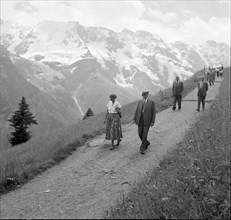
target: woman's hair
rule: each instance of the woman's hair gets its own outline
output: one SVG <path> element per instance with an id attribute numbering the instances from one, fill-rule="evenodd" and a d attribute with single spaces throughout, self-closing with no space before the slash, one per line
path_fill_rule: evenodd
<path id="1" fill-rule="evenodd" d="M 113 99 L 117 98 L 116 94 L 112 94 L 109 96 L 112 100 Z"/>

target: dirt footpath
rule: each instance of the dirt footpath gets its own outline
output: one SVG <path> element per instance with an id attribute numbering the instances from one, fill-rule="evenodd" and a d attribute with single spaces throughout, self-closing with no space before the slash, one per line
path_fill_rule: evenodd
<path id="1" fill-rule="evenodd" d="M 179 141 L 183 138 L 184 134 L 189 128 L 192 123 L 203 113 L 196 111 L 197 105 L 196 99 L 197 97 L 197 89 L 187 95 L 182 103 L 182 111 L 172 111 L 170 108 L 157 114 L 156 119 L 156 124 L 150 130 L 148 139 L 151 143 L 146 153 L 142 156 L 139 152 L 140 141 L 137 132 L 137 126 L 131 125 L 124 134 L 121 145 L 114 150 L 110 151 L 110 142 L 105 140 L 103 135 L 99 136 L 85 145 L 81 147 L 64 161 L 38 176 L 17 190 L 2 196 L 0 201 L 1 213 L 0 218 L 60 218 L 101 218 L 105 212 L 109 207 L 114 205 L 118 199 L 127 194 L 131 188 L 134 182 L 142 179 L 147 171 L 158 165 L 163 156 L 170 150 L 174 148 Z M 207 97 L 208 100 L 212 100 L 219 92 L 220 82 L 216 82 L 214 86 L 210 86 Z M 210 104 L 206 102 L 206 109 Z M 125 124 L 124 128 L 128 127 Z"/>

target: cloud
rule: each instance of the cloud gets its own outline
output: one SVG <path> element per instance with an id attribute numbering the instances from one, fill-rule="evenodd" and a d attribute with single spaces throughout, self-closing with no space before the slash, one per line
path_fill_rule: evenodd
<path id="1" fill-rule="evenodd" d="M 187 17 L 191 17 L 196 15 L 196 12 L 188 9 L 186 9 L 182 10 L 182 12 L 183 16 Z"/>
<path id="2" fill-rule="evenodd" d="M 36 24 L 43 20 L 70 21 L 70 20 L 79 21 L 82 25 L 89 26 L 103 26 L 117 30 L 115 31 L 121 30 L 121 26 L 126 27 L 126 23 L 122 24 L 121 21 L 132 20 L 136 21 L 141 17 L 145 10 L 143 3 L 139 1 L 46 1 L 42 1 L 18 2 L 13 1 L 9 2 L 3 1 L 2 6 L 5 10 L 2 10 L 2 19 L 12 20 L 22 24 L 31 26 Z M 29 10 L 34 11 L 33 15 L 27 13 Z M 34 9 L 40 9 L 37 11 Z"/>
<path id="3" fill-rule="evenodd" d="M 152 10 L 150 7 L 147 11 L 148 15 L 152 18 L 153 18 L 158 21 L 168 24 L 175 23 L 178 18 L 177 14 L 173 12 L 167 12 L 165 13 L 159 10 Z"/>
<path id="4" fill-rule="evenodd" d="M 221 42 L 225 42 L 230 45 L 230 39 L 229 41 L 230 33 L 230 29 L 228 28 L 230 24 L 229 18 L 223 18 L 213 17 L 207 22 L 197 16 L 195 16 L 184 22 L 180 27 L 178 31 L 182 34 L 182 40 L 184 40 L 188 42 L 196 44 L 207 41 L 209 38 L 209 40 L 213 40 Z"/>
<path id="5" fill-rule="evenodd" d="M 79 19 L 80 21 L 83 25 L 99 26 L 105 26 L 105 27 L 113 29 L 117 31 L 121 30 L 121 26 L 122 26 L 126 27 L 126 23 L 122 24 L 121 21 L 132 20 L 132 19 L 135 21 L 139 19 L 142 15 L 142 14 L 145 10 L 145 8 L 141 2 L 137 1 L 114 1 L 108 2 L 104 1 L 98 2 L 99 1 L 96 1 L 92 2 L 85 2 L 82 6 L 81 11 L 84 11 L 83 16 L 80 16 L 80 13 L 76 14 L 76 19 Z M 73 1 L 73 5 L 77 10 L 80 7 L 78 3 L 74 2 Z"/>
<path id="6" fill-rule="evenodd" d="M 131 31 L 142 30 L 149 31 L 157 34 L 169 41 L 173 41 L 177 40 L 184 41 L 188 43 L 197 44 L 209 40 L 223 41 L 230 44 L 229 41 L 230 30 L 229 26 L 230 22 L 230 17 L 221 17 L 220 14 L 214 14 L 205 20 L 198 12 L 191 7 L 186 7 L 189 3 L 185 4 L 181 11 L 179 4 L 175 11 L 172 4 L 171 7 L 172 11 L 168 11 L 170 6 L 159 8 L 160 2 L 149 2 L 133 1 L 45 1 L 26 1 L 22 2 L 12 1 L 1 1 L 1 17 L 5 20 L 11 20 L 20 24 L 28 26 L 35 25 L 43 20 L 66 21 L 76 21 L 85 26 L 101 26 L 109 28 L 115 31 L 121 31 L 124 27 L 133 30 Z M 205 13 L 209 11 L 207 7 Z"/>
<path id="7" fill-rule="evenodd" d="M 228 0 L 221 0 L 216 2 L 219 2 L 217 3 L 224 4 L 230 4 L 230 1 Z"/>
<path id="8" fill-rule="evenodd" d="M 5 20 L 11 20 L 19 24 L 26 26 L 31 26 L 35 25 L 43 20 L 44 20 L 67 21 L 76 19 L 75 18 L 75 10 L 56 1 L 46 1 L 48 2 L 40 1 L 21 2 L 11 1 L 1 1 L 1 17 Z"/>
<path id="9" fill-rule="evenodd" d="M 14 6 L 14 9 L 19 11 L 23 11 L 29 13 L 34 13 L 38 11 L 38 8 L 34 7 L 27 1 L 24 1 L 20 2 L 16 2 Z"/>

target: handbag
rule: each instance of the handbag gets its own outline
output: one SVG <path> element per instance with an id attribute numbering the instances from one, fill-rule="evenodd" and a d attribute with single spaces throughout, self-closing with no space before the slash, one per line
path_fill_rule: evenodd
<path id="1" fill-rule="evenodd" d="M 122 116 L 121 112 L 118 112 L 119 117 L 122 118 Z"/>
<path id="2" fill-rule="evenodd" d="M 120 108 L 116 107 L 117 114 L 118 114 L 121 119 L 122 117 L 122 113 Z"/>

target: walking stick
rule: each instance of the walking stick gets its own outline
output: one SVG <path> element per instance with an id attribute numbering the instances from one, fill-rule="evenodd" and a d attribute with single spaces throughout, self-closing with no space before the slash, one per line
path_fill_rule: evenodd
<path id="1" fill-rule="evenodd" d="M 123 129 L 123 132 L 125 132 L 128 128 L 134 124 L 134 122 L 132 122 L 132 123 L 127 126 L 127 127 Z"/>

